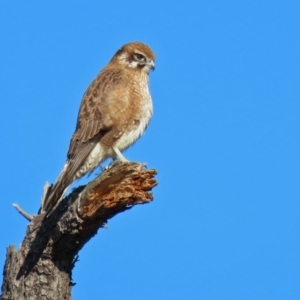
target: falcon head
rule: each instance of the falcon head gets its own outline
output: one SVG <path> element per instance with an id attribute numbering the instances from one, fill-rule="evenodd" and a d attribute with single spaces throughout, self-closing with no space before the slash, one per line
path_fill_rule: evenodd
<path id="1" fill-rule="evenodd" d="M 154 63 L 155 59 L 155 55 L 151 49 L 146 45 L 140 42 L 129 43 L 124 45 L 117 51 L 112 60 L 113 62 L 117 62 L 122 65 L 131 68 L 139 69 L 144 72 L 148 73 L 156 67 Z"/>

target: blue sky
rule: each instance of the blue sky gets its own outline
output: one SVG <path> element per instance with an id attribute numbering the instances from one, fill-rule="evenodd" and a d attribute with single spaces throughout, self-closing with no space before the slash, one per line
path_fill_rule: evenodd
<path id="1" fill-rule="evenodd" d="M 3 266 L 7 246 L 11 244 L 20 245 L 28 223 L 11 206 L 15 201 L 32 214 L 38 210 L 43 186 L 46 180 L 53 182 L 63 166 L 82 95 L 91 81 L 122 44 L 137 40 L 149 44 L 157 55 L 156 70 L 151 75 L 151 90 L 154 102 L 154 115 L 146 133 L 126 154 L 128 159 L 148 163 L 148 167 L 157 169 L 159 185 L 154 189 L 154 201 L 150 204 L 137 207 L 110 220 L 107 229 L 99 231 L 80 253 L 80 260 L 74 269 L 73 278 L 77 284 L 73 289 L 74 299 L 265 299 L 300 299 L 300 217 L 300 148 L 299 135 L 300 91 L 299 84 L 300 56 L 300 1 L 295 1 L 136 1 L 31 1 L 2 1 L 0 13 L 1 38 L 0 98 L 1 162 L 0 258 Z M 88 182 L 85 178 L 77 184 Z"/>

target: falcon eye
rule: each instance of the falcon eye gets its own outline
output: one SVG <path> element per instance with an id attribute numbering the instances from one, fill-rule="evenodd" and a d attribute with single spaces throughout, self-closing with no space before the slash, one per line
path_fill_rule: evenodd
<path id="1" fill-rule="evenodd" d="M 145 61 L 145 58 L 142 54 L 136 53 L 135 52 L 134 56 L 137 60 L 141 61 Z"/>

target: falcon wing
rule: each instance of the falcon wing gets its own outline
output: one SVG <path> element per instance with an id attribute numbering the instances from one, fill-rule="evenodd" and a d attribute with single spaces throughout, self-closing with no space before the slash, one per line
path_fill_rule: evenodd
<path id="1" fill-rule="evenodd" d="M 82 165 L 89 154 L 101 139 L 114 125 L 113 115 L 116 113 L 114 108 L 119 101 L 116 92 L 121 81 L 122 77 L 122 70 L 108 69 L 101 72 L 91 84 L 88 88 L 82 100 L 77 119 L 76 129 L 70 142 L 68 153 L 68 160 L 72 161 L 73 163 L 72 169 L 76 172 L 81 165 Z M 73 176 L 76 174 L 69 174 Z"/>
<path id="2" fill-rule="evenodd" d="M 54 207 L 70 184 L 76 179 L 75 176 L 82 166 L 89 155 L 101 138 L 111 130 L 123 109 L 127 104 L 128 97 L 122 85 L 122 70 L 116 69 L 104 69 L 91 84 L 84 95 L 81 104 L 78 115 L 76 129 L 70 142 L 66 164 L 55 183 L 51 188 L 44 199 L 43 208 L 47 213 L 51 212 Z M 120 90 L 124 92 L 119 93 Z"/>

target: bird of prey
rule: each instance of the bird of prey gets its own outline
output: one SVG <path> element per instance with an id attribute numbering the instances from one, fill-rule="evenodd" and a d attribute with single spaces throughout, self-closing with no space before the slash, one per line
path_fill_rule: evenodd
<path id="1" fill-rule="evenodd" d="M 144 132 L 152 116 L 153 106 L 148 84 L 149 80 L 149 72 L 154 69 L 155 54 L 148 46 L 140 42 L 133 42 L 124 45 L 117 51 L 110 61 L 96 77 L 85 92 L 79 110 L 75 131 L 71 139 L 66 162 L 57 180 L 48 190 L 44 196 L 41 211 L 49 215 L 57 205 L 72 182 L 93 171 L 102 162 L 110 157 L 117 157 L 122 161 L 127 161 L 121 152 L 133 144 Z"/>

